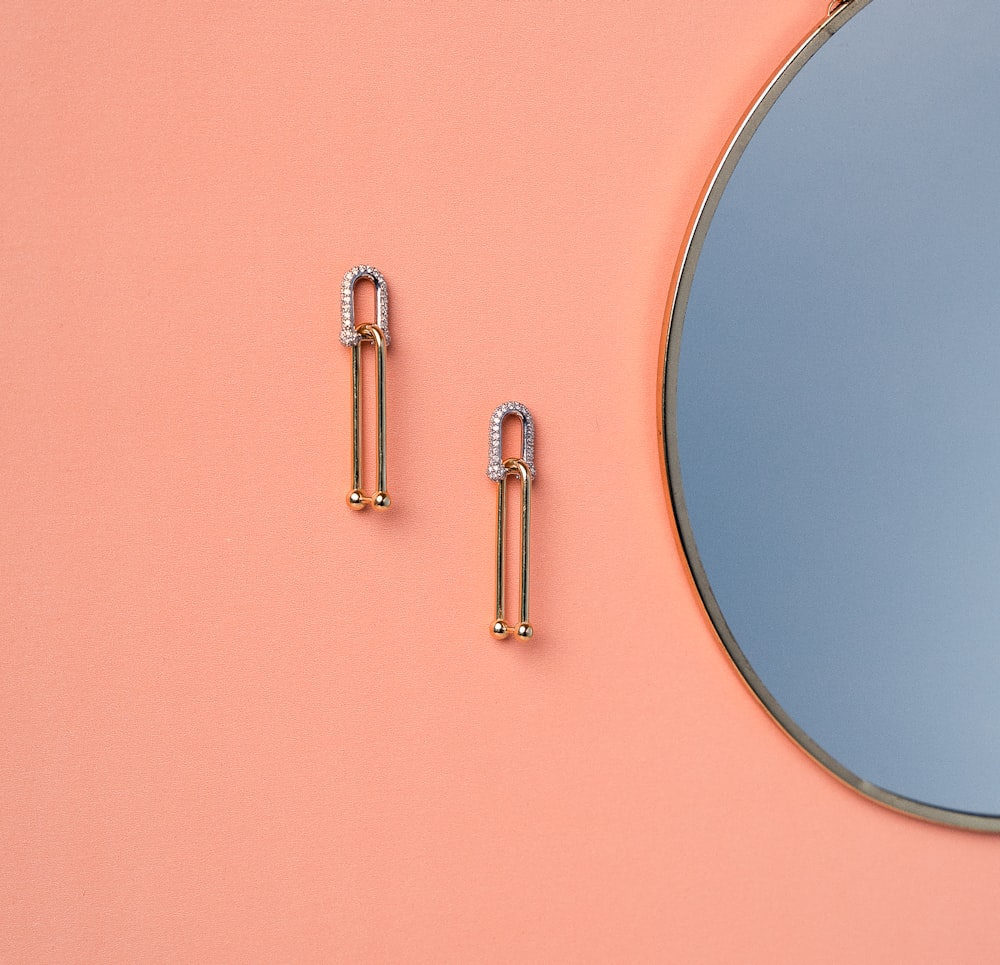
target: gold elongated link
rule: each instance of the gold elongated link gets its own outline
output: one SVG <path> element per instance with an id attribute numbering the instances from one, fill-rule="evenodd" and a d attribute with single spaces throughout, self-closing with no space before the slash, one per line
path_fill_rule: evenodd
<path id="1" fill-rule="evenodd" d="M 511 458 L 504 461 L 503 466 L 506 471 L 503 479 L 497 482 L 496 596 L 496 613 L 492 631 L 495 636 L 502 639 L 515 631 L 520 639 L 529 639 L 534 632 L 529 621 L 530 541 L 530 513 L 531 475 L 527 464 L 519 458 Z M 519 476 L 522 484 L 520 523 L 520 582 L 519 621 L 516 627 L 508 625 L 505 616 L 507 488 L 511 474 Z"/>
<path id="2" fill-rule="evenodd" d="M 363 325 L 357 329 L 360 339 L 358 343 L 351 346 L 352 356 L 352 408 L 353 488 L 348 497 L 348 504 L 355 509 L 362 509 L 369 505 L 378 510 L 385 510 L 391 505 L 387 490 L 386 445 L 385 336 L 378 325 Z M 361 349 L 365 341 L 373 342 L 375 350 L 376 382 L 376 413 L 377 425 L 376 438 L 377 490 L 373 496 L 365 495 L 362 483 L 363 470 L 361 394 Z"/>

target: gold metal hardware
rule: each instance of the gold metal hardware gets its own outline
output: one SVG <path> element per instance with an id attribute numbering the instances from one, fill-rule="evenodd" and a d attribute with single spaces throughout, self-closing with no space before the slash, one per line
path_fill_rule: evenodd
<path id="1" fill-rule="evenodd" d="M 534 461 L 534 425 L 530 413 L 522 403 L 508 402 L 496 408 L 491 419 L 490 440 L 490 461 L 487 475 L 497 483 L 496 598 L 495 619 L 490 631 L 496 638 L 503 639 L 513 632 L 522 640 L 530 639 L 534 633 L 529 618 L 530 534 L 530 505 L 532 481 L 535 474 Z M 520 524 L 520 596 L 519 621 L 516 627 L 506 623 L 505 612 L 506 541 L 507 488 L 510 475 L 518 475 L 522 486 Z M 501 430 L 504 419 L 510 415 L 520 416 L 523 428 L 521 456 L 503 459 L 501 455 Z"/>
<path id="2" fill-rule="evenodd" d="M 381 274 L 370 266 L 361 265 L 351 270 L 345 276 L 342 288 L 342 320 L 341 341 L 352 349 L 352 422 L 353 472 L 352 490 L 346 499 L 351 509 L 360 510 L 370 505 L 379 512 L 388 509 L 391 504 L 386 482 L 386 418 L 385 357 L 389 342 L 388 325 L 388 302 L 387 287 Z M 363 486 L 363 455 L 361 399 L 362 387 L 361 349 L 365 342 L 373 343 L 375 353 L 376 377 L 376 412 L 377 424 L 376 439 L 377 487 L 374 495 L 366 495 Z M 375 284 L 376 298 L 376 322 L 356 327 L 354 320 L 354 287 L 364 277 Z"/>

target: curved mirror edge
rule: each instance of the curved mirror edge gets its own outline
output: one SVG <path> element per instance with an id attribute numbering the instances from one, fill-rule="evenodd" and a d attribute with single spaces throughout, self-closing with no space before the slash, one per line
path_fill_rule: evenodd
<path id="1" fill-rule="evenodd" d="M 729 181 L 748 144 L 776 101 L 803 67 L 833 35 L 873 1 L 869 0 L 848 0 L 828 17 L 789 57 L 760 92 L 736 128 L 702 192 L 686 234 L 675 269 L 665 313 L 660 356 L 660 451 L 666 492 L 674 513 L 678 535 L 695 587 L 723 647 L 746 684 L 770 716 L 797 745 L 845 785 L 879 805 L 926 821 L 978 832 L 1000 832 L 1000 816 L 952 809 L 906 797 L 863 779 L 822 748 L 792 718 L 763 683 L 733 635 L 714 596 L 697 548 L 685 503 L 678 451 L 677 420 L 677 373 L 683 325 L 698 260 L 713 217 Z"/>

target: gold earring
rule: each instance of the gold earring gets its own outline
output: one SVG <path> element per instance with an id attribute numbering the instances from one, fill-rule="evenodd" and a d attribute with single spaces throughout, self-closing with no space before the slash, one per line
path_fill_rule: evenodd
<path id="1" fill-rule="evenodd" d="M 505 638 L 515 631 L 519 639 L 526 640 L 532 638 L 533 630 L 529 620 L 530 499 L 532 481 L 535 477 L 534 456 L 535 432 L 533 419 L 527 407 L 518 402 L 506 402 L 496 408 L 490 422 L 490 436 L 488 477 L 497 483 L 496 602 L 495 620 L 491 628 L 492 634 L 499 639 Z M 504 602 L 505 592 L 506 519 L 507 484 L 510 475 L 518 475 L 522 484 L 521 508 L 520 571 L 520 599 L 519 622 L 516 628 L 506 623 Z M 501 430 L 504 419 L 512 415 L 519 417 L 522 423 L 522 448 L 520 457 L 503 458 L 501 451 Z"/>
<path id="2" fill-rule="evenodd" d="M 360 510 L 369 505 L 380 511 L 388 509 L 391 503 L 386 483 L 386 423 L 385 356 L 389 343 L 387 286 L 383 277 L 377 269 L 367 265 L 360 265 L 347 272 L 342 283 L 342 326 L 340 337 L 342 343 L 352 349 L 353 438 L 353 487 L 346 500 L 352 509 Z M 377 454 L 377 489 L 372 497 L 363 491 L 362 471 L 361 362 L 361 345 L 366 341 L 373 343 L 375 352 L 376 376 Z M 371 280 L 375 287 L 375 323 L 355 327 L 354 292 L 356 284 L 363 279 Z"/>

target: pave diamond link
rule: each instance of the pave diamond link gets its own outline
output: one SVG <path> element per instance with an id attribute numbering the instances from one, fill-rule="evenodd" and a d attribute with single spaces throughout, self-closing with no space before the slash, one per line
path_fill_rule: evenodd
<path id="1" fill-rule="evenodd" d="M 376 290 L 376 323 L 384 335 L 386 347 L 389 343 L 388 316 L 388 294 L 385 279 L 377 269 L 368 265 L 360 265 L 353 268 L 344 275 L 341 291 L 341 302 L 342 324 L 340 340 L 347 347 L 358 345 L 363 339 L 355 327 L 354 290 L 357 283 L 364 278 L 372 281 Z"/>
<path id="2" fill-rule="evenodd" d="M 523 427 L 523 435 L 521 459 L 527 466 L 533 480 L 535 476 L 534 456 L 535 430 L 533 419 L 527 407 L 521 402 L 509 401 L 500 405 L 494 410 L 490 422 L 489 461 L 487 475 L 491 480 L 499 482 L 505 478 L 509 471 L 504 465 L 504 461 L 501 451 L 501 429 L 503 421 L 507 416 L 514 415 L 521 419 Z"/>

